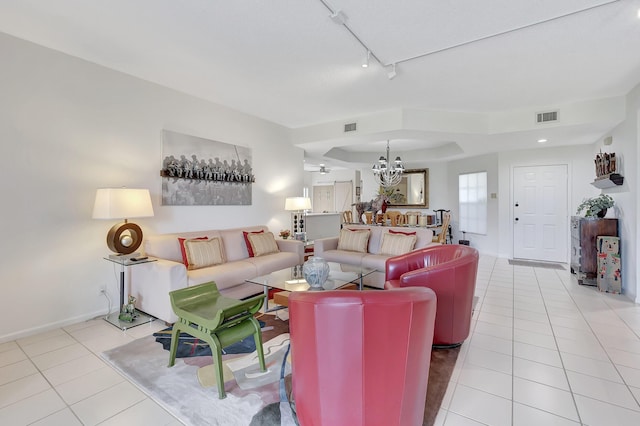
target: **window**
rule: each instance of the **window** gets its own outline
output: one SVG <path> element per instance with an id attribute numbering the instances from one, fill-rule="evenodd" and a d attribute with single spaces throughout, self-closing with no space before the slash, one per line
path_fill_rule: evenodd
<path id="1" fill-rule="evenodd" d="M 486 234 L 487 226 L 487 172 L 459 174 L 459 226 L 461 231 L 479 234 Z"/>

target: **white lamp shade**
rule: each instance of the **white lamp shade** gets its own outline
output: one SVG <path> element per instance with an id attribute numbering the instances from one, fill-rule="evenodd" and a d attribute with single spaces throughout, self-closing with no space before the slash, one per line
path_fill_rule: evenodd
<path id="1" fill-rule="evenodd" d="M 307 210 L 311 208 L 311 202 L 310 198 L 306 197 L 287 197 L 285 203 L 285 210 L 290 211 Z"/>
<path id="2" fill-rule="evenodd" d="M 92 218 L 97 219 L 126 219 L 133 218 L 150 217 L 154 216 L 149 190 L 145 189 L 121 188 L 103 188 L 97 190 L 94 206 Z"/>

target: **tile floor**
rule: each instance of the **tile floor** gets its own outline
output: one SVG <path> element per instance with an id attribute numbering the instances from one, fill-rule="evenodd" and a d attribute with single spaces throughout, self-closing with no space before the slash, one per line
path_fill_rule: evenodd
<path id="1" fill-rule="evenodd" d="M 455 370 L 436 421 L 437 425 L 581 425 L 608 426 L 640 425 L 640 307 L 621 296 L 600 293 L 593 288 L 580 286 L 568 271 L 508 265 L 507 260 L 482 256 L 476 292 L 479 297 L 470 338 L 463 344 Z M 158 322 L 122 332 L 101 319 L 97 319 L 0 345 L 0 425 L 71 426 L 75 425 L 152 426 L 182 424 L 99 359 L 100 352 L 150 334 L 165 326 Z"/>
<path id="2" fill-rule="evenodd" d="M 482 256 L 479 268 L 476 294 L 479 298 L 470 337 L 463 345 L 441 408 L 436 421 L 437 425 L 455 426 L 488 425 L 497 426 L 508 425 L 521 426 L 545 425 L 640 426 L 640 307 L 625 297 L 598 292 L 594 287 L 580 286 L 569 271 L 508 265 L 507 259 L 490 258 Z"/>

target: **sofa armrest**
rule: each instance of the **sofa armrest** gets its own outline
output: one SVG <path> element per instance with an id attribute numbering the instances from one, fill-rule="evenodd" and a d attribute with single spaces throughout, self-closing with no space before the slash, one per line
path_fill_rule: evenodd
<path id="1" fill-rule="evenodd" d="M 319 257 L 323 257 L 322 255 L 325 251 L 337 249 L 338 245 L 338 237 L 329 237 L 327 238 L 323 238 L 314 240 L 314 256 Z"/>
<path id="2" fill-rule="evenodd" d="M 277 239 L 276 242 L 280 251 L 290 252 L 298 254 L 299 260 L 299 264 L 302 264 L 304 261 L 304 242 L 296 240 L 291 240 Z"/>
<path id="3" fill-rule="evenodd" d="M 181 263 L 163 259 L 159 259 L 155 262 L 150 262 L 142 264 L 129 268 L 130 285 L 130 289 L 129 293 L 136 298 L 136 307 L 142 311 L 170 323 L 175 322 L 177 318 L 171 308 L 169 301 L 169 292 L 178 289 L 187 288 L 187 268 Z"/>

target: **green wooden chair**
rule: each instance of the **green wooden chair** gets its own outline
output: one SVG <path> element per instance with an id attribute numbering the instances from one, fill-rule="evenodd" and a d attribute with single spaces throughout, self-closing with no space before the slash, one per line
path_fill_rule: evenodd
<path id="1" fill-rule="evenodd" d="M 261 295 L 245 300 L 239 300 L 221 296 L 214 281 L 203 284 L 169 292 L 171 304 L 174 312 L 179 319 L 173 326 L 170 353 L 169 367 L 174 366 L 180 331 L 184 332 L 208 343 L 211 347 L 213 362 L 216 368 L 216 381 L 220 400 L 226 397 L 224 386 L 221 355 L 223 348 L 244 338 L 253 335 L 261 369 L 266 372 L 262 341 L 261 328 L 254 315 L 261 307 L 265 297 Z"/>

